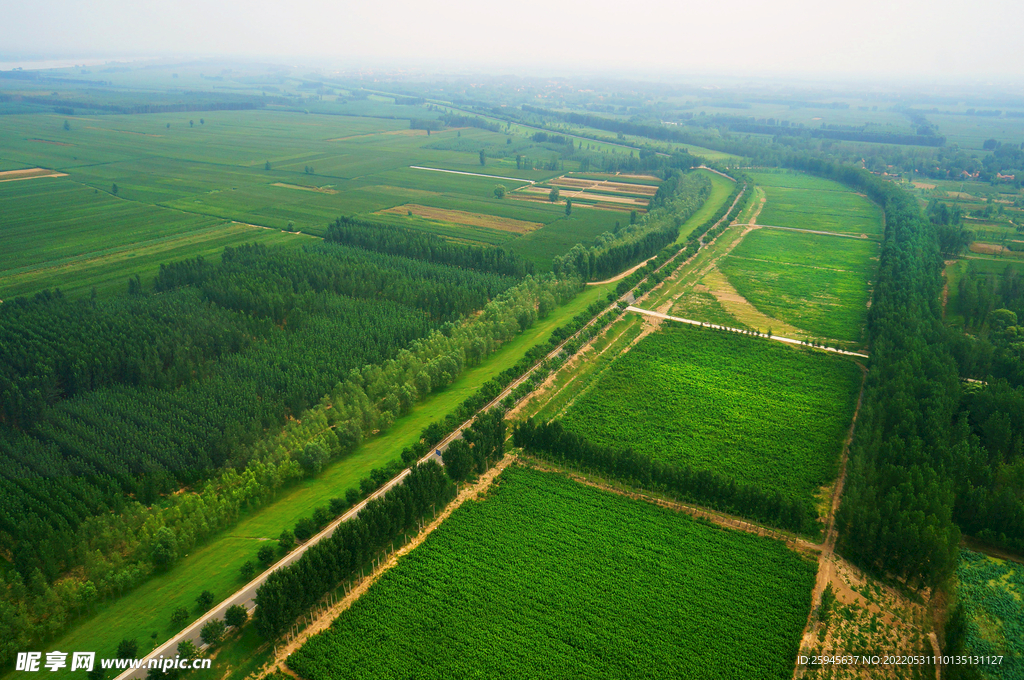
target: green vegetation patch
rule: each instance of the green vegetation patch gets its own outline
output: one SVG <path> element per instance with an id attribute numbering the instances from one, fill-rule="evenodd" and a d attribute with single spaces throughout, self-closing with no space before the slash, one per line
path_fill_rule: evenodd
<path id="1" fill-rule="evenodd" d="M 614 232 L 617 224 L 624 228 L 629 222 L 629 214 L 599 210 L 583 209 L 575 209 L 571 215 L 554 221 L 537 230 L 519 237 L 508 246 L 512 251 L 532 261 L 540 272 L 551 271 L 553 257 L 565 253 L 578 243 L 590 247 L 601 233 Z M 564 215 L 564 206 L 559 206 L 562 210 Z"/>
<path id="2" fill-rule="evenodd" d="M 980 667 L 985 678 L 1019 678 L 1024 670 L 1024 565 L 962 549 L 957 570 L 959 604 L 966 609 L 966 629 L 965 654 L 1005 656 L 1001 667 Z"/>
<path id="3" fill-rule="evenodd" d="M 712 190 L 703 206 L 687 219 L 680 227 L 679 236 L 676 242 L 681 244 L 692 234 L 694 230 L 701 226 L 720 209 L 731 194 L 735 187 L 735 183 L 720 175 L 706 170 L 697 170 L 711 180 Z"/>
<path id="4" fill-rule="evenodd" d="M 754 180 L 763 187 L 767 200 L 758 218 L 759 224 L 859 235 L 863 234 L 880 239 L 883 232 L 882 210 L 867 198 L 852 191 L 838 183 L 811 176 L 796 174 L 752 173 Z"/>
<path id="5" fill-rule="evenodd" d="M 462 505 L 423 545 L 404 558 L 328 629 L 289 657 L 288 665 L 306 679 L 406 677 L 563 678 L 780 678 L 789 676 L 809 609 L 816 568 L 781 543 L 705 525 L 672 511 L 583 486 L 558 475 L 512 466 L 485 500 Z"/>
<path id="6" fill-rule="evenodd" d="M 852 417 L 861 373 L 851 361 L 836 356 L 782 345 L 775 342 L 685 326 L 671 326 L 645 339 L 611 366 L 596 386 L 573 403 L 562 420 L 567 428 L 595 442 L 619 448 L 627 446 L 658 459 L 716 473 L 792 497 L 810 499 L 823 486 L 835 480 L 840 450 Z"/>
<path id="7" fill-rule="evenodd" d="M 719 268 L 743 297 L 764 313 L 821 337 L 836 340 L 858 342 L 863 338 L 873 277 L 877 269 L 879 248 L 876 241 L 834 237 L 765 228 L 749 233 L 731 253 L 720 261 Z"/>

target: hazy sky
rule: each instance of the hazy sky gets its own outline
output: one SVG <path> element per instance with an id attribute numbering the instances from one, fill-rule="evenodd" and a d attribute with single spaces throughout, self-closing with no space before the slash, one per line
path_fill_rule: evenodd
<path id="1" fill-rule="evenodd" d="M 504 72 L 541 67 L 546 71 L 615 69 L 686 73 L 928 76 L 963 79 L 1024 79 L 1024 54 L 1019 35 L 1024 19 L 1024 4 L 1018 0 L 788 0 L 737 2 L 733 0 L 684 0 L 675 2 L 527 0 L 496 2 L 488 0 L 423 1 L 401 0 L 160 0 L 0 0 L 0 53 L 7 57 L 168 56 L 327 57 L 341 64 L 354 58 L 365 64 L 384 60 L 428 67 L 442 62 L 478 71 L 497 66 Z"/>

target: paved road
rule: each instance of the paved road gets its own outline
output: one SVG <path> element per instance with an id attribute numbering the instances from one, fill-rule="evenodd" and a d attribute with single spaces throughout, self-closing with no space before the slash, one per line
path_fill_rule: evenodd
<path id="1" fill-rule="evenodd" d="M 789 344 L 808 346 L 804 341 L 773 335 L 769 335 L 756 332 L 752 333 L 744 330 L 698 321 L 668 315 L 654 311 L 628 306 L 626 310 L 654 317 L 676 322 L 741 333 L 756 336 Z M 848 356 L 852 356 L 867 359 L 869 355 L 862 353 L 854 352 L 828 347 L 815 347 L 816 349 Z"/>

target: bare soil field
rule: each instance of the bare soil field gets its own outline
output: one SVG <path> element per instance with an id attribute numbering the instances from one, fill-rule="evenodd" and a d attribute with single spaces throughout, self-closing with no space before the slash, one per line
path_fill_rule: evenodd
<path id="1" fill-rule="evenodd" d="M 819 581 L 823 575 L 836 599 L 827 615 L 812 614 L 813 625 L 806 632 L 799 651 L 802 656 L 880 655 L 883 659 L 886 654 L 932 656 L 935 652 L 932 643 L 932 632 L 926 605 L 912 601 L 896 589 L 867 576 L 851 564 L 833 553 L 822 566 Z M 798 664 L 794 677 L 866 679 L 915 677 L 924 678 L 936 677 L 934 667 L 927 665 L 909 667 L 883 664 L 831 665 L 821 666 L 814 673 L 811 667 Z"/>
<path id="2" fill-rule="evenodd" d="M 273 183 L 271 186 L 294 189 L 298 190 L 309 191 L 327 194 L 338 194 L 336 190 L 328 188 L 297 185 L 277 182 L 279 183 Z"/>
<path id="3" fill-rule="evenodd" d="M 411 213 L 415 216 L 435 220 L 461 225 L 487 228 L 519 234 L 529 233 L 541 227 L 543 223 L 537 223 L 470 212 L 430 207 L 414 204 L 406 204 L 379 211 L 374 214 L 390 214 L 399 215 Z"/>
<path id="4" fill-rule="evenodd" d="M 32 179 L 46 177 L 64 177 L 68 174 L 37 167 L 28 169 L 6 171 L 0 172 L 0 182 L 5 182 Z"/>
<path id="5" fill-rule="evenodd" d="M 71 147 L 76 145 L 73 144 L 53 141 L 49 140 L 45 140 L 36 138 L 29 140 L 32 141 L 47 144 L 66 147 Z"/>
<path id="6" fill-rule="evenodd" d="M 610 181 L 600 181 L 588 180 L 565 177 L 560 177 L 547 182 L 554 186 L 584 189 L 598 189 L 618 193 L 645 196 L 654 196 L 659 188 L 655 186 L 632 184 Z"/>
<path id="7" fill-rule="evenodd" d="M 566 197 L 578 200 L 613 205 L 626 206 L 646 209 L 649 203 L 648 199 L 625 196 L 613 196 L 590 193 L 583 189 Z M 529 186 L 518 190 L 515 195 L 529 195 L 541 197 L 546 201 L 550 192 L 549 188 Z"/>

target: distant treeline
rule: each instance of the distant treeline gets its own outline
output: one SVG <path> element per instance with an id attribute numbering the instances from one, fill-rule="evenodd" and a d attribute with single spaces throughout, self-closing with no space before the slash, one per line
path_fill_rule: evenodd
<path id="1" fill-rule="evenodd" d="M 85 109 L 115 114 L 139 114 L 218 111 L 223 110 L 252 110 L 265 108 L 267 101 L 263 99 L 255 99 L 227 101 L 221 99 L 168 103 L 139 103 L 135 104 L 117 103 L 105 103 L 88 99 L 76 99 L 64 97 L 50 97 L 15 95 L 0 95 L 0 102 L 20 102 L 55 107 L 59 113 L 71 114 L 74 109 Z"/>
<path id="2" fill-rule="evenodd" d="M 842 141 L 868 142 L 899 145 L 910 145 L 940 147 L 945 144 L 946 138 L 941 136 L 860 131 L 853 129 L 829 129 L 759 124 L 748 122 L 742 122 L 742 119 L 726 121 L 729 129 L 736 132 L 782 136 L 805 136 Z"/>
<path id="3" fill-rule="evenodd" d="M 440 118 L 446 127 L 474 127 L 494 132 L 500 132 L 500 125 L 496 122 L 487 120 L 478 116 L 473 116 L 451 113 L 446 113 Z"/>

